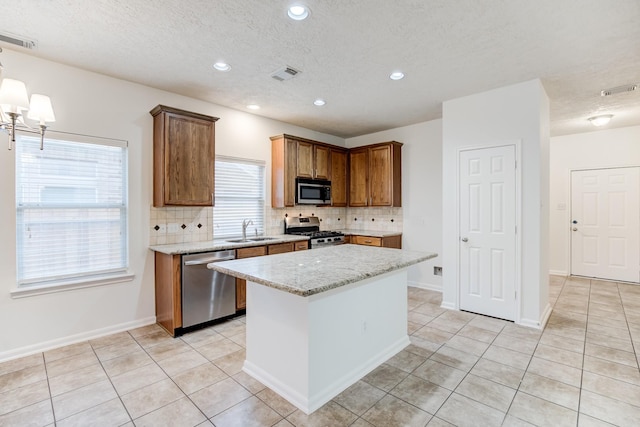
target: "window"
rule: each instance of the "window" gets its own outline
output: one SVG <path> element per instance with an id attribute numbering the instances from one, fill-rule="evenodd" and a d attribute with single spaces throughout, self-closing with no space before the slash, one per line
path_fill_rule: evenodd
<path id="1" fill-rule="evenodd" d="M 265 190 L 264 163 L 246 160 L 221 157 L 217 157 L 215 163 L 215 203 L 213 216 L 214 228 L 214 238 L 222 238 L 237 237 L 242 234 L 242 219 L 251 219 L 254 223 L 247 228 L 247 234 L 264 233 L 264 196 Z"/>
<path id="2" fill-rule="evenodd" d="M 19 286 L 48 282 L 52 284 L 93 276 L 97 277 L 126 271 L 128 265 L 127 232 L 127 161 L 126 142 L 59 134 L 45 141 L 44 150 L 39 149 L 39 137 L 21 136 L 16 145 L 17 266 L 17 280 Z"/>

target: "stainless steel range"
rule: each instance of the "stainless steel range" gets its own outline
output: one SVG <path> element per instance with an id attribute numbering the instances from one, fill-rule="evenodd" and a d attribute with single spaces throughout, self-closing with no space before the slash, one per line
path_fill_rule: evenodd
<path id="1" fill-rule="evenodd" d="M 310 237 L 310 248 L 316 248 L 344 244 L 345 242 L 344 234 L 336 231 L 320 231 L 320 222 L 318 217 L 313 216 L 311 217 L 285 217 L 285 234 L 301 235 Z"/>

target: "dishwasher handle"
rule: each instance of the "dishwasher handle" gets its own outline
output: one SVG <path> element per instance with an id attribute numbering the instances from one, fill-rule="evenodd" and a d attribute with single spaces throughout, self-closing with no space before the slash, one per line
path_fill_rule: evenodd
<path id="1" fill-rule="evenodd" d="M 233 260 L 236 258 L 234 257 L 223 257 L 221 258 L 209 258 L 190 261 L 185 261 L 184 264 L 186 266 L 200 265 L 224 261 Z"/>

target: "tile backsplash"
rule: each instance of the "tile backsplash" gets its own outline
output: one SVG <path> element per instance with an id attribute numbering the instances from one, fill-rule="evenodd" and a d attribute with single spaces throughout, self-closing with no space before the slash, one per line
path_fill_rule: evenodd
<path id="1" fill-rule="evenodd" d="M 361 230 L 399 232 L 403 230 L 402 208 L 339 208 L 308 206 L 298 206 L 291 208 L 275 208 L 267 207 L 265 214 L 265 235 L 272 235 L 282 234 L 284 230 L 284 221 L 285 215 L 294 216 L 316 216 L 320 218 L 321 224 L 321 230 L 342 230 L 347 229 L 356 231 Z M 150 245 L 185 243 L 211 240 L 215 237 L 213 231 L 213 207 L 171 207 L 157 208 L 151 207 Z"/>

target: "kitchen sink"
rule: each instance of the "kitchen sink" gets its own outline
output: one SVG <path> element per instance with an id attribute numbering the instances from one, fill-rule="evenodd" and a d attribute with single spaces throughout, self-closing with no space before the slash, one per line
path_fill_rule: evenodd
<path id="1" fill-rule="evenodd" d="M 269 237 L 254 237 L 256 238 L 238 239 L 232 239 L 226 240 L 227 242 L 234 243 L 235 243 L 258 242 L 263 241 L 275 240 L 277 238 Z"/>

